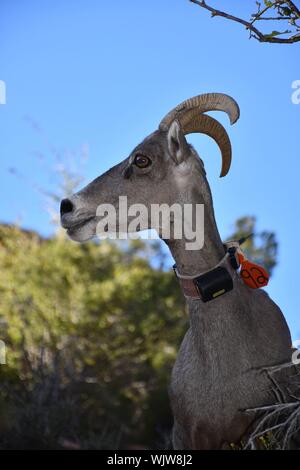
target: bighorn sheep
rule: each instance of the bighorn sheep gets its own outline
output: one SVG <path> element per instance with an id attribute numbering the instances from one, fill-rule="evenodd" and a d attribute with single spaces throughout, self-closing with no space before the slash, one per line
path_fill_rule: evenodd
<path id="1" fill-rule="evenodd" d="M 192 146 L 187 143 L 184 135 L 198 132 L 206 134 L 213 138 L 220 148 L 222 156 L 221 176 L 225 176 L 229 170 L 231 161 L 231 145 L 226 130 L 217 120 L 203 113 L 215 110 L 226 111 L 232 124 L 239 118 L 238 104 L 229 96 L 217 93 L 208 93 L 186 100 L 166 115 L 155 132 L 150 135 L 132 151 L 129 157 L 97 178 L 69 199 L 64 199 L 61 204 L 61 222 L 71 239 L 82 242 L 95 236 L 98 219 L 97 208 L 101 203 L 109 203 L 118 208 L 118 197 L 127 195 L 128 205 L 141 203 L 150 209 L 151 204 L 205 204 L 205 240 L 202 250 L 190 251 L 185 249 L 185 239 L 170 239 L 166 242 L 175 260 L 179 275 L 193 276 L 200 272 L 210 271 L 222 261 L 232 279 L 233 289 L 209 302 L 205 302 L 195 295 L 185 292 L 190 316 L 190 326 L 183 340 L 172 374 L 170 389 L 170 398 L 174 416 L 173 445 L 176 449 L 222 449 L 229 443 L 237 443 L 247 433 L 253 417 L 243 410 L 271 403 L 275 400 L 270 379 L 261 370 L 265 367 L 288 362 L 291 356 L 291 340 L 289 330 L 281 311 L 264 290 L 251 290 L 242 282 L 238 273 L 230 266 L 216 225 L 211 194 L 203 163 Z M 147 219 L 143 228 L 151 228 Z"/>

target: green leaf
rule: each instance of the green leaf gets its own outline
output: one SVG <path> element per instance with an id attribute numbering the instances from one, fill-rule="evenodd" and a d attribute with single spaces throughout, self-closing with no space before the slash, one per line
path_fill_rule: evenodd
<path id="1" fill-rule="evenodd" d="M 281 35 L 291 33 L 291 31 L 290 30 L 286 30 L 281 32 L 277 31 L 271 31 L 273 32 L 269 34 L 265 34 L 264 37 L 267 39 L 275 37 Z"/>
<path id="2" fill-rule="evenodd" d="M 284 15 L 289 16 L 292 14 L 292 10 L 290 8 L 286 7 L 281 7 L 281 11 Z"/>

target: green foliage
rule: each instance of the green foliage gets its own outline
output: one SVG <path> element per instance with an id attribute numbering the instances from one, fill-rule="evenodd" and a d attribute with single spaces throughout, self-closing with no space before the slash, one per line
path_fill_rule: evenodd
<path id="1" fill-rule="evenodd" d="M 285 30 L 280 32 L 278 31 L 273 30 L 270 34 L 265 34 L 265 38 L 267 39 L 275 37 L 280 35 L 292 33 L 291 32 L 290 30 Z"/>
<path id="2" fill-rule="evenodd" d="M 6 341 L 7 365 L 0 365 L 0 448 L 53 448 L 114 449 L 131 445 L 144 445 L 155 448 L 168 445 L 163 441 L 170 428 L 172 420 L 167 393 L 171 369 L 187 325 L 184 300 L 173 273 L 164 269 L 164 256 L 156 242 L 149 245 L 140 240 L 133 241 L 122 246 L 109 242 L 77 244 L 68 240 L 61 234 L 49 239 L 44 239 L 34 232 L 25 231 L 13 226 L 0 225 L 0 339 Z M 270 270 L 275 266 L 277 245 L 274 233 L 262 232 L 244 244 L 249 258 L 258 260 Z M 238 220 L 232 238 L 237 238 L 255 231 L 255 217 L 246 217 Z M 155 259 L 156 270 L 149 262 Z"/>
<path id="3" fill-rule="evenodd" d="M 183 298 L 172 272 L 151 268 L 148 259 L 137 254 L 141 249 L 141 242 L 130 245 L 125 251 L 108 242 L 79 245 L 63 238 L 41 239 L 37 234 L 23 231 L 15 227 L 0 226 L 0 304 L 1 338 L 6 342 L 8 364 L 0 368 L 2 407 L 0 414 L 5 423 L 2 440 L 2 446 L 11 446 L 5 441 L 9 435 L 27 435 L 28 421 L 35 423 L 30 442 L 34 442 L 38 438 L 40 446 L 50 445 L 55 448 L 67 439 L 89 448 L 108 446 L 109 438 L 99 439 L 107 426 L 114 441 L 111 448 L 117 447 L 116 435 L 121 436 L 122 443 L 154 443 L 159 437 L 154 427 L 170 425 L 167 391 L 169 376 L 179 343 L 186 328 Z M 64 422 L 71 425 L 62 425 L 62 416 Z"/>

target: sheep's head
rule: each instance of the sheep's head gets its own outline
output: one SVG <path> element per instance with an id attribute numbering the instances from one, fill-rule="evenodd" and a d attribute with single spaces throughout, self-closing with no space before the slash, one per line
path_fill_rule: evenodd
<path id="1" fill-rule="evenodd" d="M 205 180 L 205 173 L 203 163 L 191 145 L 186 142 L 185 135 L 192 133 L 205 133 L 214 139 L 220 148 L 222 156 L 222 166 L 220 176 L 224 176 L 228 173 L 231 162 L 231 145 L 227 132 L 219 122 L 210 116 L 202 113 L 216 110 L 225 111 L 228 115 L 232 124 L 239 118 L 239 109 L 237 103 L 229 96 L 217 93 L 208 93 L 186 100 L 167 114 L 161 122 L 158 130 L 150 135 L 132 151 L 129 157 L 97 178 L 69 199 L 64 199 L 61 204 L 61 223 L 71 238 L 77 241 L 85 241 L 93 237 L 96 233 L 96 228 L 101 216 L 97 210 L 100 205 L 109 204 L 116 208 L 119 225 L 115 228 L 120 231 L 129 231 L 130 213 L 125 227 L 122 226 L 122 218 L 118 212 L 120 197 L 127 196 L 127 206 L 140 204 L 147 208 L 150 215 L 150 206 L 154 204 L 172 204 L 186 200 L 184 196 L 190 175 L 197 170 Z M 140 231 L 151 227 L 151 220 L 147 217 L 141 218 Z"/>

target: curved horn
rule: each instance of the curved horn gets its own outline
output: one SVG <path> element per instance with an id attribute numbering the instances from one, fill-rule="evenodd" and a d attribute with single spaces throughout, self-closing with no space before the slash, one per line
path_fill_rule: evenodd
<path id="1" fill-rule="evenodd" d="M 180 122 L 181 127 L 184 134 L 198 133 L 202 133 L 207 135 L 213 139 L 216 142 L 220 149 L 222 157 L 222 166 L 221 170 L 220 177 L 224 177 L 228 172 L 230 168 L 232 151 L 231 150 L 231 145 L 229 137 L 224 127 L 215 119 L 210 116 L 206 115 L 200 115 L 198 114 L 190 120 L 186 122 Z"/>
<path id="2" fill-rule="evenodd" d="M 180 115 L 185 114 L 188 110 L 197 109 L 199 113 L 203 113 L 209 111 L 219 110 L 227 113 L 230 119 L 231 124 L 235 123 L 239 117 L 239 109 L 238 105 L 234 99 L 227 95 L 219 93 L 208 93 L 206 94 L 202 94 L 186 100 L 181 103 L 172 110 L 164 117 L 160 123 L 159 128 L 162 130 L 167 130 L 172 122 L 176 119 L 180 119 Z"/>
<path id="3" fill-rule="evenodd" d="M 227 133 L 223 126 L 215 119 L 202 113 L 209 111 L 218 110 L 226 112 L 228 114 L 231 124 L 235 123 L 239 117 L 239 108 L 234 99 L 227 95 L 218 93 L 209 93 L 196 96 L 181 103 L 168 113 L 162 120 L 158 128 L 166 131 L 174 120 L 177 119 L 184 134 L 194 133 L 198 132 L 206 134 L 213 138 L 220 148 L 222 156 L 222 167 L 220 177 L 225 176 L 229 170 L 231 162 L 231 144 Z"/>

